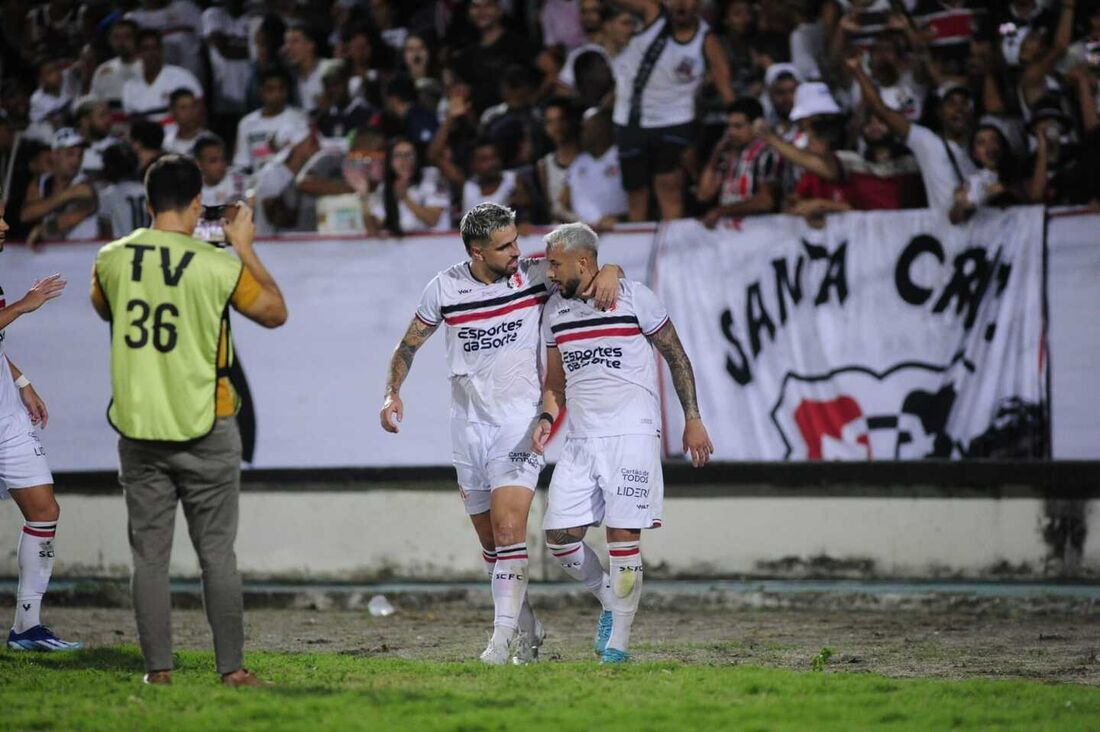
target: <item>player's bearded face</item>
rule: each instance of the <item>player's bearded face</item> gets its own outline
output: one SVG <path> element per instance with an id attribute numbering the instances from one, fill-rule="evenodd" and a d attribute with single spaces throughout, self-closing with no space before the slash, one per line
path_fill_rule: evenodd
<path id="1" fill-rule="evenodd" d="M 505 277 L 515 273 L 518 268 L 519 251 L 518 242 L 518 233 L 515 225 L 510 225 L 494 231 L 487 246 L 480 248 L 481 257 L 484 261 L 486 268 L 498 277 Z"/>

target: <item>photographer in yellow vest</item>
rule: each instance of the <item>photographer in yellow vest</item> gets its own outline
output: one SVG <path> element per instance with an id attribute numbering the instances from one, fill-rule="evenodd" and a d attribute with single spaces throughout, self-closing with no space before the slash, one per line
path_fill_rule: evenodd
<path id="1" fill-rule="evenodd" d="M 146 201 L 153 219 L 152 228 L 142 228 L 100 249 L 93 270 L 91 298 L 96 311 L 111 324 L 112 397 L 107 420 L 119 433 L 120 480 L 125 494 L 133 562 L 132 593 L 140 642 L 147 669 L 145 683 L 170 683 L 173 665 L 170 614 L 169 564 L 177 502 L 182 502 L 190 536 L 201 565 L 205 609 L 213 634 L 217 670 L 223 682 L 232 686 L 255 686 L 263 683 L 243 666 L 243 615 L 241 582 L 234 550 L 239 511 L 241 441 L 236 421 L 238 399 L 227 376 L 233 358 L 228 316 L 230 307 L 263 326 L 273 328 L 284 324 L 288 313 L 280 290 L 253 250 L 254 227 L 251 210 L 242 203 L 228 209 L 225 237 L 237 255 L 191 236 L 202 214 L 202 175 L 193 160 L 169 154 L 152 163 L 145 176 Z"/>

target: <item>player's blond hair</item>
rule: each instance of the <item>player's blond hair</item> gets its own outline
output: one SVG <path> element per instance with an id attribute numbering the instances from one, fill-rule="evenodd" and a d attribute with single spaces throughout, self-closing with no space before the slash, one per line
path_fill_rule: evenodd
<path id="1" fill-rule="evenodd" d="M 462 216 L 459 225 L 459 230 L 468 253 L 473 244 L 482 244 L 490 240 L 492 233 L 515 223 L 515 211 L 509 208 L 493 202 L 484 202 L 475 206 Z"/>
<path id="2" fill-rule="evenodd" d="M 564 251 L 573 251 L 581 248 L 598 254 L 599 238 L 596 232 L 587 224 L 579 222 L 560 225 L 544 237 L 544 242 L 548 251 L 551 247 L 559 247 Z"/>

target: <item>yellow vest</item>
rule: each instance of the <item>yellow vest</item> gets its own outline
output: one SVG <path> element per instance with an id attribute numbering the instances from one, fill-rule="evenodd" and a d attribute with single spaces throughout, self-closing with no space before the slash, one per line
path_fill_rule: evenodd
<path id="1" fill-rule="evenodd" d="M 182 442 L 208 435 L 215 423 L 218 341 L 223 324 L 228 331 L 228 305 L 242 273 L 242 262 L 224 250 L 182 234 L 139 228 L 130 235 L 106 245 L 98 252 L 95 269 L 98 281 L 110 309 L 112 350 L 111 369 L 113 399 L 108 409 L 108 421 L 121 434 L 131 439 Z M 233 363 L 231 351 L 226 364 Z"/>

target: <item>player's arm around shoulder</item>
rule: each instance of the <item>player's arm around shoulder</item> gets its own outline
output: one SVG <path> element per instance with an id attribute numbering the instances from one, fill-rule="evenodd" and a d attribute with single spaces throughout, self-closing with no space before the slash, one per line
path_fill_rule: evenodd
<path id="1" fill-rule="evenodd" d="M 243 203 L 238 203 L 236 209 L 227 209 L 236 212 L 224 227 L 226 237 L 241 261 L 243 270 L 232 300 L 234 308 L 253 321 L 267 328 L 279 327 L 286 322 L 288 315 L 286 303 L 277 284 L 257 255 L 253 246 L 255 231 L 251 208 Z"/>
<path id="2" fill-rule="evenodd" d="M 404 408 L 400 393 L 400 388 L 408 374 L 417 351 L 438 327 L 438 323 L 430 323 L 418 313 L 412 319 L 402 339 L 398 344 L 391 359 L 385 389 L 383 405 L 380 414 L 381 426 L 386 432 L 399 433 L 399 424 L 403 419 Z"/>
<path id="3" fill-rule="evenodd" d="M 667 319 L 658 330 L 647 336 L 668 364 L 678 398 L 684 411 L 685 425 L 683 436 L 683 450 L 691 455 L 693 467 L 701 467 L 707 463 L 714 452 L 714 448 L 700 415 L 692 366 L 671 320 Z"/>

